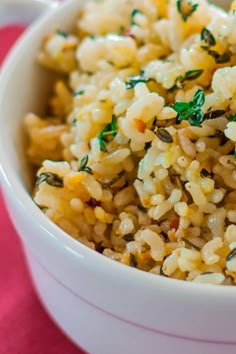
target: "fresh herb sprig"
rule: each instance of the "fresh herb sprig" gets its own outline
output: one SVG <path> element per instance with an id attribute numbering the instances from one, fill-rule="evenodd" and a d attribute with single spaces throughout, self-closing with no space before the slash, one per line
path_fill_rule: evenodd
<path id="1" fill-rule="evenodd" d="M 107 151 L 106 147 L 105 142 L 106 137 L 113 136 L 115 136 L 117 133 L 117 128 L 116 126 L 117 122 L 117 118 L 113 113 L 111 123 L 110 123 L 99 133 L 98 138 L 99 143 L 101 152 L 102 151 L 105 152 Z"/>
<path id="2" fill-rule="evenodd" d="M 182 75 L 178 76 L 175 81 L 174 85 L 167 91 L 172 91 L 178 88 L 183 88 L 184 82 L 186 81 L 190 81 L 195 80 L 201 76 L 204 70 L 202 69 L 197 69 L 195 70 L 190 70 L 186 72 L 184 76 Z"/>
<path id="3" fill-rule="evenodd" d="M 39 186 L 41 183 L 46 182 L 48 185 L 59 188 L 63 188 L 64 184 L 63 183 L 63 179 L 56 174 L 49 172 L 44 172 L 46 173 L 41 173 L 38 177 L 37 181 L 36 182 L 36 186 Z"/>
<path id="4" fill-rule="evenodd" d="M 194 4 L 190 1 L 187 2 L 186 0 L 177 0 L 176 3 L 177 9 L 181 16 L 184 22 L 186 22 L 191 15 L 196 11 L 199 5 L 200 4 Z"/>
<path id="5" fill-rule="evenodd" d="M 88 166 L 87 166 L 89 158 L 88 155 L 86 155 L 81 159 L 79 171 L 84 171 L 90 174 L 94 174 L 93 173 L 92 169 Z"/>
<path id="6" fill-rule="evenodd" d="M 203 122 L 204 118 L 204 114 L 202 110 L 202 106 L 204 105 L 205 101 L 205 97 L 204 93 L 202 89 L 198 89 L 194 96 L 192 101 L 188 102 L 176 102 L 173 108 L 178 114 L 178 120 L 180 121 L 184 120 L 188 120 L 190 124 L 194 126 L 198 126 Z"/>
<path id="7" fill-rule="evenodd" d="M 180 121 L 184 120 L 188 120 L 191 125 L 194 126 L 200 126 L 203 121 L 206 120 L 214 119 L 220 117 L 226 113 L 226 111 L 224 110 L 217 110 L 209 111 L 205 113 L 201 110 L 205 102 L 205 97 L 204 93 L 202 89 L 198 89 L 195 94 L 192 101 L 188 102 L 176 102 L 173 108 L 178 114 L 177 119 Z"/>
<path id="8" fill-rule="evenodd" d="M 230 61 L 231 59 L 231 54 L 227 51 L 221 54 L 220 54 L 214 50 L 212 50 L 212 46 L 213 48 L 216 44 L 216 40 L 214 36 L 209 29 L 205 28 L 203 28 L 200 35 L 201 40 L 206 43 L 206 45 L 202 45 L 201 48 L 206 51 L 208 52 L 208 54 L 214 58 L 216 63 L 219 64 L 226 63 Z"/>

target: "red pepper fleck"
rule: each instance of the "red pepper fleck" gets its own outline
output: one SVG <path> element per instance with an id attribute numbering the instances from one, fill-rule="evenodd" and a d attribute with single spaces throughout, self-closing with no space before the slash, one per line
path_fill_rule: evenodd
<path id="1" fill-rule="evenodd" d="M 179 227 L 180 219 L 181 218 L 177 218 L 173 220 L 172 221 L 170 225 L 170 230 L 173 229 L 175 229 L 177 231 Z"/>

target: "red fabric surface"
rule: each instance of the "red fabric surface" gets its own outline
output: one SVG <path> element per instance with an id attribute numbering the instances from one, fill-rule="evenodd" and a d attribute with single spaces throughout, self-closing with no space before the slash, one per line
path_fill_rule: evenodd
<path id="1" fill-rule="evenodd" d="M 71 343 L 52 322 L 44 311 L 35 294 L 28 274 L 24 260 L 20 242 L 6 212 L 1 194 L 0 195 L 0 354 L 82 354 L 82 352 Z M 3 60 L 7 52 L 13 43 L 23 30 L 20 26 L 15 26 L 2 29 L 0 29 L 0 65 Z"/>

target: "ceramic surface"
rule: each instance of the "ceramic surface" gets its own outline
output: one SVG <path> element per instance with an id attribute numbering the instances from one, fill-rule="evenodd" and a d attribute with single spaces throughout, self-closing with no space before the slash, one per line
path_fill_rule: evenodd
<path id="1" fill-rule="evenodd" d="M 50 221 L 33 202 L 30 195 L 30 171 L 24 157 L 24 133 L 22 129 L 22 118 L 27 111 L 41 112 L 52 83 L 53 76 L 49 76 L 47 71 L 37 66 L 34 59 L 42 38 L 56 23 L 65 31 L 73 26 L 83 1 L 79 0 L 71 0 L 49 11 L 25 33 L 9 56 L 1 71 L 0 80 L 0 159 L 1 183 L 9 213 L 23 243 L 32 277 L 38 293 L 48 312 L 71 339 L 92 354 L 224 354 L 236 354 L 236 308 L 235 304 L 236 292 L 235 287 L 220 287 L 182 282 L 142 272 L 117 263 L 93 251 L 71 238 Z M 25 8 L 31 20 L 48 5 L 47 1 L 18 0 L 29 5 Z M 40 2 L 41 11 L 35 10 Z M 1 0 L 0 5 L 9 3 Z"/>

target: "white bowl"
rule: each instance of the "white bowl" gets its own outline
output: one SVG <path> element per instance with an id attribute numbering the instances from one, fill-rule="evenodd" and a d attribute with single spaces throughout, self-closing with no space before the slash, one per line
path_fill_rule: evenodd
<path id="1" fill-rule="evenodd" d="M 72 340 L 91 354 L 177 354 L 235 354 L 236 350 L 236 289 L 232 287 L 220 287 L 183 282 L 154 275 L 136 270 L 115 262 L 93 251 L 71 238 L 48 219 L 32 201 L 29 190 L 30 180 L 26 162 L 24 158 L 23 145 L 22 118 L 26 112 L 33 110 L 39 112 L 45 101 L 50 80 L 47 71 L 42 69 L 35 64 L 35 56 L 43 35 L 57 23 L 64 29 L 69 29 L 73 24 L 83 0 L 72 0 L 46 15 L 29 30 L 18 43 L 3 67 L 0 79 L 0 145 L 1 183 L 9 213 L 22 241 L 35 287 L 48 313 Z"/>

